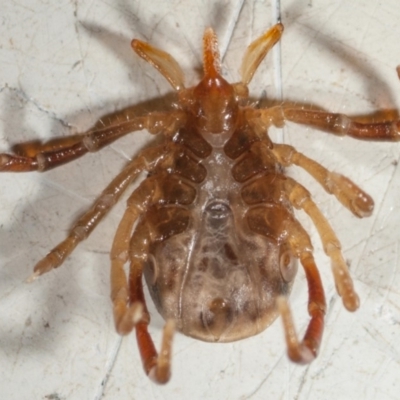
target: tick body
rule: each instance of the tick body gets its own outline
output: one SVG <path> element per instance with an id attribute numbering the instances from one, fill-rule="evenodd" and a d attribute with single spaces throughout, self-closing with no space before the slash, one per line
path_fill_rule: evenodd
<path id="1" fill-rule="evenodd" d="M 399 122 L 359 123 L 344 115 L 290 107 L 254 108 L 250 102 L 247 88 L 259 64 L 282 34 L 283 26 L 278 23 L 248 47 L 241 68 L 241 83 L 230 84 L 221 75 L 217 41 L 213 30 L 207 29 L 204 36 L 204 76 L 198 85 L 186 89 L 180 65 L 168 54 L 136 39 L 132 43 L 133 50 L 162 74 L 176 91 L 176 100 L 168 112 L 151 112 L 68 139 L 30 151 L 0 155 L 0 170 L 6 172 L 45 171 L 102 148 L 122 136 L 142 128 L 164 137 L 160 144 L 145 149 L 125 167 L 103 192 L 94 204 L 75 224 L 67 237 L 36 265 L 31 280 L 60 266 L 77 245 L 87 237 L 142 171 L 148 171 L 148 176 L 129 197 L 125 213 L 117 230 L 111 251 L 111 294 L 116 330 L 123 335 L 135 330 L 144 368 L 147 374 L 158 383 L 165 383 L 170 377 L 171 342 L 174 330 L 205 341 L 226 342 L 240 339 L 262 332 L 280 313 L 283 321 L 289 356 L 295 362 L 308 363 L 316 357 L 321 342 L 326 307 L 324 295 L 309 236 L 294 216 L 294 208 L 306 212 L 317 228 L 325 251 L 330 258 L 336 286 L 346 308 L 351 311 L 357 309 L 359 301 L 342 254 L 338 238 L 303 186 L 284 174 L 284 168 L 294 165 L 304 169 L 357 217 L 369 216 L 373 209 L 373 200 L 355 184 L 343 176 L 332 172 L 287 145 L 272 143 L 268 136 L 269 126 L 281 126 L 287 121 L 304 124 L 340 135 L 348 135 L 359 139 L 396 141 L 400 139 Z M 298 341 L 286 299 L 296 274 L 297 259 L 305 270 L 309 291 L 308 309 L 310 321 L 303 339 Z M 150 319 L 143 294 L 144 277 L 157 308 L 166 321 L 161 350 L 158 354 L 147 330 Z M 125 273 L 125 265 L 129 265 L 129 277 Z"/>

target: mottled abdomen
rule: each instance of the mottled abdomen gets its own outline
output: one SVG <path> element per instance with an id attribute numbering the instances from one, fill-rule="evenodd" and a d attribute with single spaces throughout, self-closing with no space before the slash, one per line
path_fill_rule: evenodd
<path id="1" fill-rule="evenodd" d="M 285 270 L 295 270 L 295 261 L 286 250 L 285 240 L 280 246 L 275 240 L 250 229 L 246 213 L 218 199 L 211 199 L 203 206 L 201 211 L 197 213 L 192 210 L 189 225 L 185 231 L 153 245 L 145 273 L 150 292 L 160 314 L 166 319 L 171 318 L 175 320 L 178 328 L 182 333 L 202 340 L 226 342 L 238 340 L 261 332 L 276 318 L 277 313 L 275 303 L 278 295 L 288 294 L 294 274 L 290 274 L 290 279 L 285 280 L 281 274 L 282 263 Z"/>

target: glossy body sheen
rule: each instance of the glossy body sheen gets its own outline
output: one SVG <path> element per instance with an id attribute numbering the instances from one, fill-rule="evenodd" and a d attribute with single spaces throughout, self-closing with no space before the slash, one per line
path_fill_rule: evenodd
<path id="1" fill-rule="evenodd" d="M 175 328 L 187 335 L 210 342 L 226 342 L 241 339 L 261 332 L 280 314 L 282 318 L 289 357 L 297 363 L 308 363 L 316 357 L 321 342 L 326 308 L 323 288 L 313 256 L 310 238 L 294 216 L 294 209 L 304 211 L 311 219 L 318 231 L 325 252 L 330 259 L 336 287 L 348 311 L 357 310 L 359 303 L 338 239 L 327 221 L 302 185 L 284 174 L 284 168 L 294 165 L 304 169 L 327 191 L 359 218 L 371 215 L 374 201 L 355 184 L 342 175 L 331 172 L 288 145 L 272 143 L 268 136 L 269 126 L 281 126 L 287 121 L 304 124 L 339 135 L 348 135 L 358 139 L 398 141 L 400 123 L 396 120 L 360 123 L 342 114 L 296 108 L 284 104 L 269 108 L 253 108 L 248 95 L 248 85 L 259 64 L 281 36 L 284 26 L 277 24 L 247 47 L 241 69 L 241 83 L 230 84 L 221 76 L 217 39 L 212 29 L 207 29 L 204 36 L 204 77 L 195 87 L 186 88 L 181 68 L 171 55 L 138 40 L 131 41 L 134 51 L 162 74 L 176 91 L 176 100 L 168 112 L 151 112 L 145 115 L 103 119 L 94 129 L 82 135 L 57 140 L 32 147 L 29 143 L 19 145 L 17 154 L 0 154 L 0 172 L 44 171 L 73 160 L 88 152 L 95 152 L 122 136 L 141 129 L 164 136 L 161 144 L 145 149 L 127 165 L 105 189 L 90 209 L 77 220 L 66 238 L 37 263 L 31 280 L 60 266 L 77 245 L 87 237 L 143 170 L 149 175 L 130 196 L 111 249 L 111 296 L 116 329 L 121 335 L 135 331 L 144 368 L 147 374 L 158 383 L 166 383 L 170 376 L 172 338 Z M 304 269 L 309 290 L 308 307 L 310 322 L 302 340 L 297 338 L 287 300 L 297 269 L 297 258 Z M 159 312 L 166 320 L 160 352 L 156 350 L 148 331 L 150 319 L 143 293 L 143 276 L 147 281 L 148 287 Z M 124 271 L 129 263 L 129 277 Z"/>

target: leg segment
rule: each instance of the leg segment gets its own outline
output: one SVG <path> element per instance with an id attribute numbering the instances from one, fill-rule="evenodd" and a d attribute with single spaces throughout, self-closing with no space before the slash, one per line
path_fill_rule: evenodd
<path id="1" fill-rule="evenodd" d="M 373 210 L 374 204 L 373 199 L 350 180 L 342 175 L 328 171 L 328 170 L 315 161 L 310 159 L 297 151 L 294 147 L 287 145 L 279 144 L 275 144 L 272 150 L 280 163 L 286 167 L 294 164 L 304 169 L 329 193 L 335 195 L 337 199 L 357 217 L 363 217 L 370 216 Z"/>
<path id="2" fill-rule="evenodd" d="M 293 180 L 288 177 L 285 184 L 289 199 L 295 208 L 304 210 L 309 215 L 317 229 L 322 241 L 323 247 L 325 252 L 331 259 L 332 270 L 337 290 L 342 299 L 343 303 L 347 310 L 354 311 L 359 307 L 359 299 L 354 289 L 353 282 L 349 273 L 348 268 L 341 252 L 341 245 L 335 233 L 326 219 L 312 200 L 309 192 L 304 187 Z"/>
<path id="3" fill-rule="evenodd" d="M 299 259 L 304 269 L 306 275 L 308 287 L 308 311 L 311 318 L 303 340 L 299 342 L 294 328 L 294 324 L 286 298 L 282 297 L 278 299 L 277 303 L 278 309 L 282 317 L 289 357 L 292 361 L 303 364 L 309 363 L 316 358 L 321 343 L 324 326 L 324 319 L 326 308 L 325 297 L 321 279 L 312 254 L 310 250 L 312 248 L 309 237 L 298 221 L 292 218 L 288 224 L 289 242 L 292 249 Z"/>
<path id="4" fill-rule="evenodd" d="M 175 328 L 175 324 L 173 320 L 167 320 L 163 332 L 160 353 L 157 353 L 154 343 L 148 331 L 148 326 L 150 322 L 150 317 L 147 309 L 143 291 L 142 277 L 143 269 L 143 264 L 147 255 L 150 239 L 150 234 L 148 226 L 144 223 L 139 223 L 130 243 L 130 258 L 131 262 L 130 266 L 129 285 L 129 306 L 127 310 L 139 303 L 142 306 L 144 311 L 141 319 L 136 325 L 136 337 L 144 369 L 147 375 L 157 383 L 162 384 L 166 383 L 170 379 L 171 369 L 171 356 L 172 340 Z"/>
<path id="5" fill-rule="evenodd" d="M 345 135 L 362 140 L 387 141 L 400 141 L 400 120 L 388 121 L 373 123 L 363 123 L 354 121 L 353 119 L 343 114 L 333 113 L 315 110 L 310 110 L 280 106 L 257 110 L 253 109 L 246 110 L 246 116 L 249 121 L 256 120 L 263 127 L 264 132 L 272 125 L 279 127 L 283 126 L 285 121 L 289 121 L 309 126 L 341 136 Z"/>
<path id="6" fill-rule="evenodd" d="M 400 121 L 389 121 L 374 123 L 360 123 L 343 114 L 320 111 L 289 108 L 283 110 L 285 120 L 314 127 L 332 133 L 339 135 L 346 135 L 358 139 L 364 140 L 387 141 L 400 141 Z"/>
<path id="7" fill-rule="evenodd" d="M 52 250 L 40 261 L 36 265 L 32 276 L 27 280 L 30 282 L 40 275 L 60 266 L 80 242 L 87 238 L 93 230 L 118 200 L 131 182 L 136 178 L 143 169 L 152 170 L 165 155 L 165 148 L 161 146 L 159 147 L 146 149 L 137 157 L 127 165 L 124 169 L 107 187 L 93 205 L 74 225 L 66 239 L 59 244 Z"/>
<path id="8" fill-rule="evenodd" d="M 158 355 L 154 345 L 154 344 L 148 332 L 148 323 L 139 322 L 136 326 L 136 334 L 138 345 L 141 354 L 142 362 L 146 373 L 154 382 L 161 384 L 167 383 L 169 381 L 171 373 L 171 355 L 172 341 L 175 328 L 174 321 L 168 320 L 164 327 L 160 352 Z"/>
<path id="9" fill-rule="evenodd" d="M 71 143 L 71 138 L 60 139 L 52 145 L 44 144 L 38 147 L 35 154 L 27 155 L 0 154 L 0 172 L 12 172 L 45 171 L 69 162 L 76 159 L 89 152 L 93 152 L 97 151 L 121 137 L 131 132 L 143 129 L 147 129 L 150 133 L 155 134 L 161 133 L 169 135 L 177 131 L 184 119 L 184 114 L 179 111 L 165 113 L 151 113 L 142 117 L 138 117 L 113 125 L 94 130 L 82 135 L 75 137 Z"/>
<path id="10" fill-rule="evenodd" d="M 175 204 L 189 204 L 193 202 L 195 195 L 195 189 L 183 183 L 178 179 L 171 177 L 163 177 L 162 181 L 157 175 L 144 181 L 128 200 L 127 208 L 116 233 L 111 253 L 111 296 L 113 303 L 114 318 L 117 332 L 121 334 L 128 334 L 136 325 L 136 334 L 143 365 L 147 374 L 158 383 L 165 383 L 169 380 L 172 337 L 174 330 L 174 321 L 167 321 L 164 330 L 160 354 L 157 354 L 154 344 L 148 332 L 148 326 L 150 318 L 146 305 L 142 286 L 143 265 L 147 258 L 149 247 L 155 232 L 151 232 L 150 225 L 146 219 L 142 219 L 138 224 L 132 236 L 132 232 L 139 215 L 143 214 L 147 209 L 161 200 Z M 130 259 L 130 272 L 128 283 L 124 270 L 124 265 Z"/>
<path id="11" fill-rule="evenodd" d="M 139 349 L 146 374 L 150 376 L 156 383 L 166 383 L 170 377 L 170 365 L 172 341 L 175 326 L 173 321 L 167 321 L 164 328 L 161 349 L 158 355 L 153 342 L 148 332 L 148 327 L 150 320 L 145 301 L 142 282 L 143 264 L 146 258 L 150 241 L 150 233 L 145 223 L 139 223 L 131 240 L 131 233 L 138 215 L 136 201 L 140 197 L 134 192 L 130 199 L 124 216 L 117 231 L 111 253 L 112 264 L 111 269 L 111 296 L 113 303 L 113 310 L 116 329 L 119 334 L 126 335 L 136 328 L 136 335 Z M 123 267 L 129 256 L 130 260 L 129 287 Z"/>
<path id="12" fill-rule="evenodd" d="M 305 336 L 301 342 L 297 339 L 292 318 L 285 298 L 279 298 L 277 302 L 278 309 L 282 317 L 289 356 L 294 362 L 303 363 L 309 363 L 316 357 L 319 349 L 322 337 L 324 325 L 324 318 L 326 306 L 324 293 L 319 273 L 314 261 L 312 253 L 312 246 L 308 234 L 300 224 L 285 207 L 277 204 L 267 204 L 264 206 L 260 206 L 252 208 L 247 212 L 247 220 L 251 229 L 256 232 L 276 240 L 285 238 L 293 253 L 300 261 L 305 271 L 309 291 L 308 310 L 311 318 Z"/>
<path id="13" fill-rule="evenodd" d="M 326 307 L 324 293 L 319 273 L 313 258 L 312 253 L 308 252 L 303 252 L 300 257 L 301 263 L 305 271 L 309 290 L 308 311 L 311 318 L 306 332 L 302 341 L 300 343 L 296 334 L 292 315 L 287 301 L 285 297 L 278 298 L 277 305 L 282 318 L 289 357 L 292 361 L 303 364 L 308 363 L 316 358 L 321 343 L 324 325 L 324 317 Z"/>
<path id="14" fill-rule="evenodd" d="M 142 263 L 147 257 L 151 239 L 149 229 L 143 222 L 139 223 L 132 238 L 132 233 L 139 216 L 145 213 L 148 208 L 162 200 L 166 203 L 181 204 L 192 204 L 196 194 L 195 189 L 175 178 L 162 176 L 162 180 L 156 175 L 145 180 L 132 194 L 127 202 L 127 207 L 119 225 L 116 233 L 111 251 L 111 297 L 114 309 L 114 318 L 117 332 L 121 334 L 128 334 L 133 329 L 137 315 L 142 313 L 141 318 L 149 319 L 145 306 L 141 280 L 142 274 Z M 130 260 L 131 261 L 129 285 L 130 291 L 123 266 Z"/>

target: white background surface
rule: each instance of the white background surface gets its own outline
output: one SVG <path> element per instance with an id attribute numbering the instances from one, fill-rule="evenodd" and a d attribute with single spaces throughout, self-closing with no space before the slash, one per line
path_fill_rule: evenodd
<path id="1" fill-rule="evenodd" d="M 329 266 L 314 228 L 307 219 L 299 216 L 312 235 L 329 305 L 320 357 L 309 366 L 296 366 L 287 360 L 280 320 L 256 337 L 232 344 L 207 344 L 179 335 L 175 337 L 172 381 L 164 388 L 151 383 L 143 372 L 133 334 L 122 340 L 114 331 L 109 295 L 109 247 L 123 209 L 122 203 L 61 268 L 30 285 L 24 283 L 36 261 L 63 238 L 75 217 L 86 209 L 127 160 L 149 139 L 146 133 L 135 134 L 96 154 L 44 174 L 2 174 L 0 189 L 0 392 L 3 399 L 366 399 L 398 399 L 400 391 L 400 269 L 399 260 L 400 192 L 399 143 L 367 143 L 331 135 L 289 124 L 284 131 L 285 141 L 336 171 L 348 175 L 376 199 L 374 216 L 359 221 L 304 174 L 291 171 L 310 191 L 340 237 L 361 301 L 361 309 L 353 315 L 345 311 L 335 291 Z M 168 93 L 169 84 L 130 50 L 130 38 L 138 37 L 172 53 L 183 66 L 189 84 L 196 83 L 196 73 L 201 65 L 201 37 L 206 26 L 213 26 L 219 37 L 223 53 L 228 46 L 223 72 L 231 82 L 239 79 L 238 69 L 246 46 L 273 24 L 273 5 L 268 1 L 221 1 L 202 3 L 195 1 L 66 1 L 51 2 L 31 0 L 28 5 L 8 0 L 2 2 L 0 37 L 0 150 L 5 151 L 19 141 L 49 138 L 86 130 L 103 114 Z M 282 81 L 284 98 L 303 104 L 318 104 L 329 110 L 361 115 L 376 109 L 399 108 L 400 86 L 394 69 L 400 62 L 400 3 L 396 0 L 357 2 L 325 0 L 285 0 L 281 6 L 285 31 L 282 42 Z M 261 66 L 250 87 L 254 96 L 277 98 L 275 87 L 279 79 L 272 55 Z M 306 310 L 307 290 L 301 270 L 290 298 L 299 331 L 303 333 L 308 321 Z M 152 317 L 151 331 L 158 347 L 162 321 L 151 305 Z"/>

